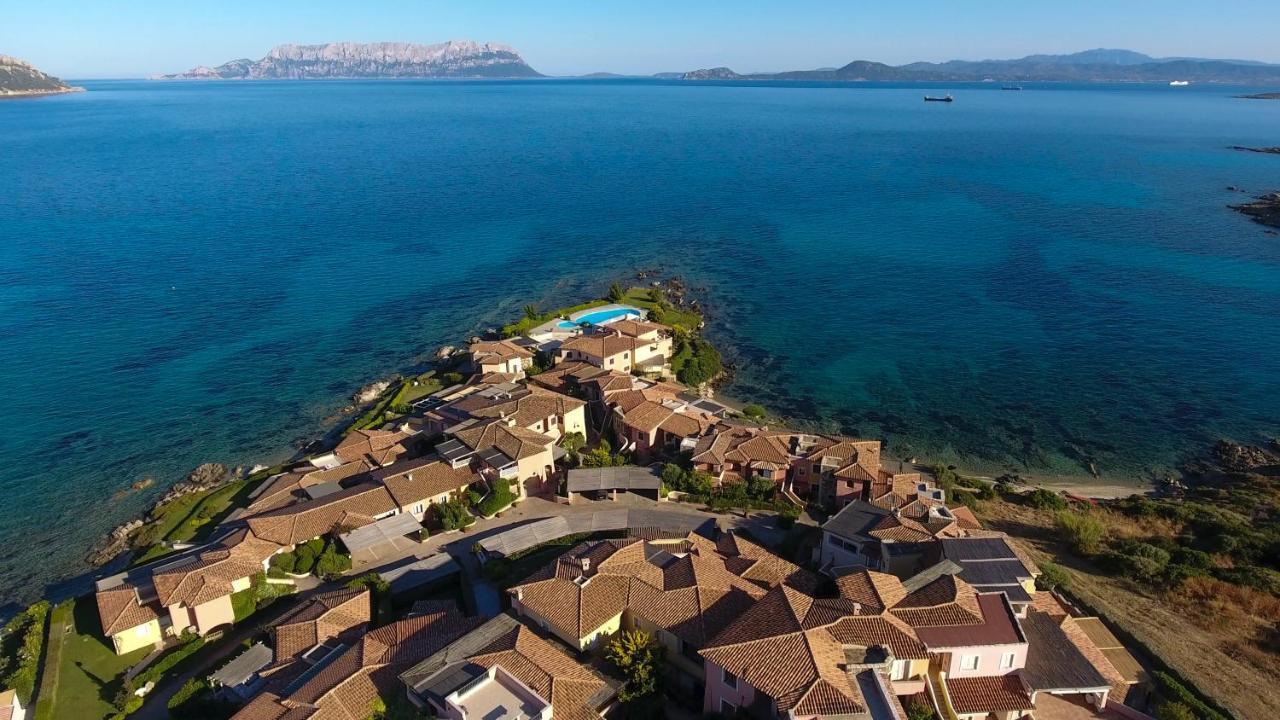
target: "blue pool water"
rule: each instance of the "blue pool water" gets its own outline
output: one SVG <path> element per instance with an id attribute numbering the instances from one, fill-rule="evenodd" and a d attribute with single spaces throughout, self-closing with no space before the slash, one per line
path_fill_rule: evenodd
<path id="1" fill-rule="evenodd" d="M 333 422 L 356 387 L 520 314 L 526 303 L 545 308 L 579 303 L 655 265 L 682 276 L 708 305 L 710 337 L 737 366 L 729 394 L 838 431 L 885 439 L 888 453 L 1043 475 L 1083 475 L 1091 458 L 1109 482 L 1134 481 L 1225 434 L 1249 441 L 1280 432 L 1280 239 L 1225 207 L 1250 193 L 1280 189 L 1280 156 L 1231 151 L 1229 145 L 1280 145 L 1280 102 L 1237 100 L 1244 88 L 1032 85 L 1017 94 L 979 86 L 696 85 L 653 81 L 86 83 L 91 92 L 0 104 L 0 530 L 0 599 L 31 599 L 48 583 L 77 571 L 90 544 L 200 462 L 272 463 Z M 956 103 L 922 103 L 920 96 L 947 92 Z"/>
<path id="2" fill-rule="evenodd" d="M 642 315 L 637 308 L 623 307 L 591 312 L 581 315 L 571 321 L 560 321 L 557 326 L 564 329 L 575 329 L 585 323 L 598 325 L 629 317 L 638 318 Z"/>

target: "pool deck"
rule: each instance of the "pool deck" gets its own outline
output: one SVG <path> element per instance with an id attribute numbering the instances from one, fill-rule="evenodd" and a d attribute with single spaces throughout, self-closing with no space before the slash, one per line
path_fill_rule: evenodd
<path id="1" fill-rule="evenodd" d="M 557 317 L 528 331 L 527 336 L 536 341 L 543 343 L 551 341 L 562 341 L 580 334 L 582 331 L 579 327 L 565 328 L 558 326 L 565 319 Z M 581 310 L 568 315 L 568 321 L 575 322 L 586 316 L 618 310 L 631 310 L 638 314 L 641 319 L 647 318 L 646 310 L 629 305 L 613 303 Z M 602 324 L 608 324 L 611 320 Z"/>

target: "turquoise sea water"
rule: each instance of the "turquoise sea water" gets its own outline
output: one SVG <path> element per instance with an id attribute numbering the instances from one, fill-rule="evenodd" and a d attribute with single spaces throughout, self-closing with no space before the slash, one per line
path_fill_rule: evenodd
<path id="1" fill-rule="evenodd" d="M 359 82 L 161 83 L 88 81 L 89 93 L 0 104 L 0 504 L 0 599 L 30 600 L 48 583 L 78 572 L 87 547 L 199 462 L 277 462 L 330 422 L 354 389 L 468 334 L 519 315 L 522 305 L 578 302 L 643 268 L 661 267 L 700 288 L 712 314 L 709 334 L 738 365 L 731 395 L 841 431 L 886 439 L 890 452 L 1045 475 L 1082 474 L 1091 459 L 1110 480 L 1139 477 L 1226 433 L 1245 440 L 1280 431 L 1280 239 L 1224 207 L 1243 197 L 1226 186 L 1261 192 L 1280 188 L 1280 157 L 1231 151 L 1227 145 L 1280 145 L 1280 102 L 1234 100 L 1239 88 L 1029 86 L 1018 94 L 981 86 L 694 85 L 656 82 Z M 950 91 L 955 104 L 924 104 L 920 95 Z M 158 484 L 141 494 L 128 488 L 146 477 Z"/>

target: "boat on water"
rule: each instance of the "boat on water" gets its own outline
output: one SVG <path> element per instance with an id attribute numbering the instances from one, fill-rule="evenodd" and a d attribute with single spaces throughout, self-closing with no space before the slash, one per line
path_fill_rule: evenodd
<path id="1" fill-rule="evenodd" d="M 1023 90 L 1023 87 L 1019 85 L 1005 85 L 1000 89 L 1007 91 L 1019 91 Z"/>
<path id="2" fill-rule="evenodd" d="M 953 96 L 948 94 L 944 96 L 924 96 L 925 102 L 945 102 L 949 103 L 954 101 Z"/>
<path id="3" fill-rule="evenodd" d="M 1190 85 L 1190 81 L 1180 80 L 1174 80 L 1169 83 L 1170 86 L 1177 87 L 1184 87 Z"/>

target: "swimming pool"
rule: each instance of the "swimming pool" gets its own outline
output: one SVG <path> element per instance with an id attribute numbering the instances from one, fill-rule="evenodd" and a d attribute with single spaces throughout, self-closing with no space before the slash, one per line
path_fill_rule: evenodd
<path id="1" fill-rule="evenodd" d="M 628 317 L 638 319 L 642 318 L 642 312 L 637 308 L 626 306 L 618 306 L 605 309 L 584 312 L 566 321 L 560 321 L 556 326 L 562 329 L 573 329 L 584 323 L 599 325 L 604 324 Z"/>

